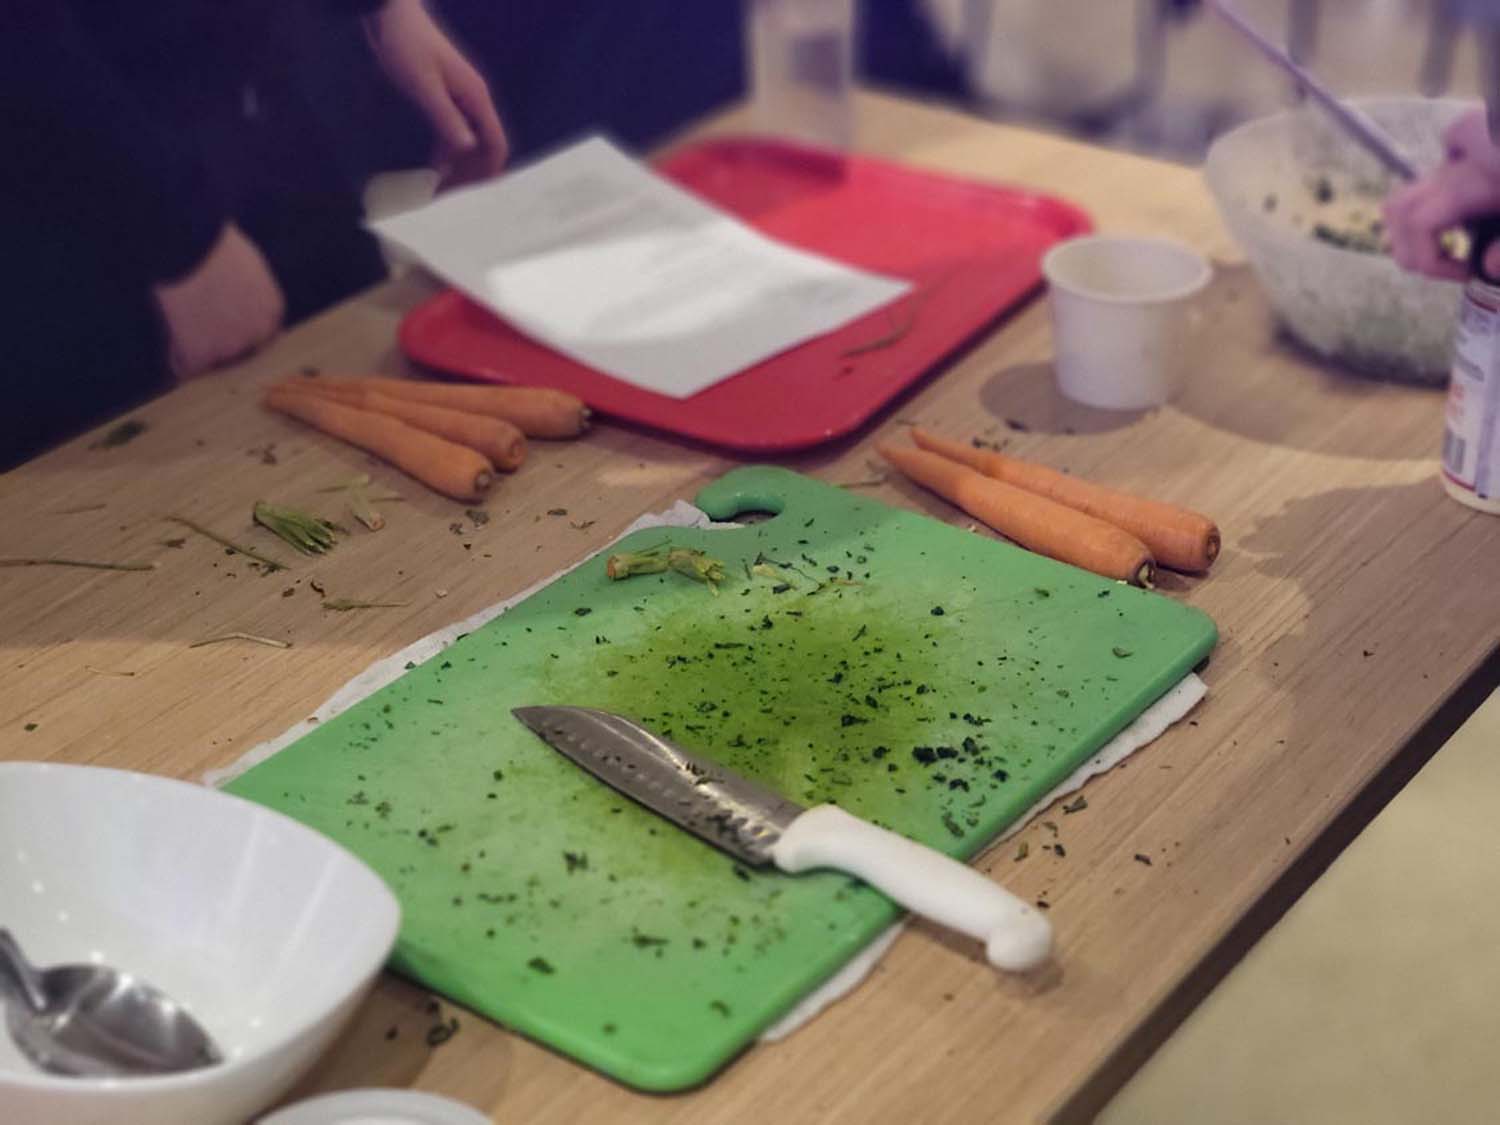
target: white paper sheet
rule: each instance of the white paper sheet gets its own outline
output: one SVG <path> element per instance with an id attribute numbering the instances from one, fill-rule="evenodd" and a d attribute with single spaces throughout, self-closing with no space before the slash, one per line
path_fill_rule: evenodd
<path id="1" fill-rule="evenodd" d="M 428 205 L 370 223 L 372 229 L 529 336 L 597 370 L 675 399 L 687 397 L 758 362 L 873 311 L 911 289 L 909 283 L 862 271 L 774 241 L 651 172 L 603 139 L 593 138 L 493 182 L 439 197 Z"/>

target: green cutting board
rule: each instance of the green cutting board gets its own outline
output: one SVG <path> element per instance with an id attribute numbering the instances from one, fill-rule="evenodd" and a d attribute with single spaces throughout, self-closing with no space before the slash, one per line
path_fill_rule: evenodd
<path id="1" fill-rule="evenodd" d="M 719 593 L 676 573 L 609 581 L 600 555 L 229 784 L 229 790 L 283 811 L 338 840 L 374 867 L 398 894 L 404 915 L 392 967 L 504 1024 L 641 1089 L 677 1090 L 709 1077 L 898 916 L 889 900 L 846 876 L 752 870 L 618 795 L 539 741 L 509 715 L 518 704 L 577 704 L 619 711 L 808 805 L 828 801 L 960 858 L 973 855 L 1206 657 L 1217 639 L 1214 624 L 1199 611 L 781 469 L 752 467 L 727 474 L 696 499 L 716 521 L 759 510 L 777 516 L 733 530 L 641 530 L 615 548 L 698 547 L 727 563 Z M 1059 930 L 1083 922 L 1058 915 Z M 762 557 L 778 567 L 750 572 Z"/>

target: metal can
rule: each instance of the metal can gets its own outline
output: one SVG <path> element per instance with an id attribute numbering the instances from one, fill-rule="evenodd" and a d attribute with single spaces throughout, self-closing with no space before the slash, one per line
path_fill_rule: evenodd
<path id="1" fill-rule="evenodd" d="M 1500 514 L 1500 286 L 1475 276 L 1465 287 L 1457 331 L 1447 404 L 1442 453 L 1442 480 L 1447 493 L 1460 502 L 1487 513 Z"/>

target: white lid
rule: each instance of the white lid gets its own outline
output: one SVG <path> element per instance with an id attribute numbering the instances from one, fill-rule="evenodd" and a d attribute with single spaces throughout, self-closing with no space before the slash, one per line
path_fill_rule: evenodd
<path id="1" fill-rule="evenodd" d="M 439 1095 L 409 1090 L 373 1088 L 336 1092 L 297 1103 L 259 1120 L 258 1125 L 490 1125 L 490 1118 L 465 1104 Z"/>

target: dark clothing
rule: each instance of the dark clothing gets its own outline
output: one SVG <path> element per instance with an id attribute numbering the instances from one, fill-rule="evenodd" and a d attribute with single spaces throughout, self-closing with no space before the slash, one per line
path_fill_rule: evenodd
<path id="1" fill-rule="evenodd" d="M 418 164 L 428 157 L 431 136 L 424 119 L 380 79 L 352 19 L 382 0 L 0 0 L 0 241 L 8 284 L 0 306 L 6 364 L 0 410 L 0 469 L 166 388 L 164 338 L 149 288 L 184 275 L 200 262 L 227 220 L 234 219 L 266 256 L 286 295 L 289 322 L 305 317 L 380 277 L 382 268 L 374 242 L 359 227 L 355 185 L 375 171 Z M 435 5 L 490 81 L 518 161 L 600 130 L 640 149 L 744 94 L 743 0 L 441 0 Z M 858 49 L 862 76 L 875 83 L 961 98 L 963 75 L 937 44 L 915 0 L 862 0 Z"/>
<path id="2" fill-rule="evenodd" d="M 359 226 L 358 200 L 286 60 L 303 14 L 298 5 L 255 0 L 0 0 L 0 234 L 9 282 L 1 316 L 7 355 L 5 409 L 0 409 L 0 467 L 18 461 L 75 431 L 166 387 L 164 334 L 150 292 L 152 285 L 182 278 L 200 263 L 228 221 L 236 222 L 265 255 L 286 296 L 289 322 L 304 317 L 380 277 L 382 268 L 376 244 Z M 334 5 L 351 13 L 364 5 L 340 0 Z"/>
<path id="3" fill-rule="evenodd" d="M 449 27 L 486 74 L 509 135 L 513 159 L 520 160 L 601 130 L 632 148 L 643 149 L 745 94 L 747 66 L 744 51 L 745 0 L 441 0 L 439 7 Z M 960 100 L 968 93 L 961 65 L 943 50 L 918 0 L 859 0 L 855 57 L 862 81 Z"/>

